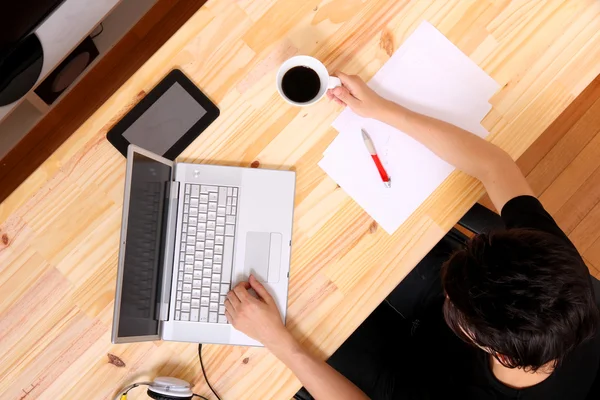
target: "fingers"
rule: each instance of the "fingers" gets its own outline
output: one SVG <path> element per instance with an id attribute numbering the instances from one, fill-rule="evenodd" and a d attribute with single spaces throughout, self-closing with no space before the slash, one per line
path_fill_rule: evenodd
<path id="1" fill-rule="evenodd" d="M 335 96 L 333 93 L 333 89 L 328 89 L 326 93 L 327 98 L 331 101 L 333 100 L 334 101 L 338 104 L 343 105 L 341 106 L 346 106 L 346 104 Z"/>
<path id="2" fill-rule="evenodd" d="M 226 317 L 228 322 L 231 322 L 229 323 L 233 324 L 234 319 L 231 313 L 226 309 L 225 314 Z"/>
<path id="3" fill-rule="evenodd" d="M 242 301 L 246 300 L 250 297 L 253 297 L 248 293 L 247 289 L 252 288 L 248 282 L 240 282 L 232 290 L 240 301 Z"/>
<path id="4" fill-rule="evenodd" d="M 262 284 L 252 275 L 250 275 L 249 282 L 252 288 L 264 302 L 268 304 L 272 304 L 273 303 L 273 299 L 272 297 Z"/>
<path id="5" fill-rule="evenodd" d="M 230 309 L 232 314 L 238 312 L 241 308 L 243 302 L 251 302 L 256 300 L 252 295 L 248 293 L 248 289 L 252 287 L 249 282 L 239 282 L 233 289 L 228 292 L 225 302 L 226 309 Z"/>
<path id="6" fill-rule="evenodd" d="M 339 100 L 346 105 L 351 106 L 349 107 L 357 106 L 359 102 L 359 100 L 354 97 L 349 91 L 347 88 L 343 87 L 337 87 L 332 90 L 332 94 Z"/>
<path id="7" fill-rule="evenodd" d="M 240 307 L 241 303 L 239 299 L 236 294 L 232 291 L 228 292 L 227 297 L 225 301 L 225 304 L 226 308 L 230 308 L 233 310 L 235 310 Z"/>
<path id="8" fill-rule="evenodd" d="M 232 304 L 230 300 L 229 299 L 225 299 L 224 305 L 226 310 L 227 311 L 231 314 L 233 315 L 235 313 L 235 309 Z"/>
<path id="9" fill-rule="evenodd" d="M 347 87 L 351 92 L 357 91 L 360 87 L 360 83 L 362 82 L 361 78 L 355 75 L 348 75 L 342 72 L 337 72 L 336 75 L 341 81 L 343 85 Z"/>

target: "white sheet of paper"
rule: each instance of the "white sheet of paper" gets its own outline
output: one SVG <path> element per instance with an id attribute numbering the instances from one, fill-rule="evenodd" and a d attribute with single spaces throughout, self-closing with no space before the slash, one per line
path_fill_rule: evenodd
<path id="1" fill-rule="evenodd" d="M 362 118 L 346 108 L 332 124 L 340 133 L 326 150 L 319 166 L 334 180 L 389 233 L 393 233 L 448 176 L 454 168 L 439 158 L 424 146 L 400 131 L 377 120 Z M 376 92 L 389 99 L 421 113 L 449 122 L 483 137 L 489 133 L 479 123 L 492 107 L 487 101 L 500 86 L 430 24 L 424 21 L 390 59 L 375 75 L 369 84 Z M 372 138 L 380 158 L 392 180 L 392 188 L 385 187 L 369 154 L 366 149 L 360 131 L 361 127 L 365 129 Z"/>
<path id="2" fill-rule="evenodd" d="M 445 84 L 451 84 L 455 81 L 460 82 L 461 90 L 471 94 L 470 98 L 476 102 L 480 100 L 488 101 L 499 88 L 498 84 L 482 69 L 451 42 L 429 22 L 423 21 L 408 39 L 401 46 L 375 75 L 368 84 L 381 95 L 402 104 L 403 96 L 406 89 L 402 86 L 397 86 L 392 83 L 396 79 L 406 78 L 398 82 L 418 85 L 423 88 L 427 84 L 435 100 L 461 95 L 453 91 L 448 93 L 442 92 Z M 428 97 L 423 92 L 423 97 L 416 100 L 421 102 Z"/>
<path id="3" fill-rule="evenodd" d="M 340 146 L 321 160 L 318 165 L 345 191 L 381 225 L 391 235 L 447 177 L 454 168 L 436 156 L 428 149 L 408 136 L 391 128 L 387 130 L 371 130 L 370 133 L 383 165 L 392 180 L 392 188 L 385 188 L 374 163 L 365 146 L 359 128 L 340 133 Z M 422 168 L 427 170 L 424 174 Z"/>
<path id="4" fill-rule="evenodd" d="M 449 41 L 443 35 L 427 22 L 423 22 L 367 84 L 383 97 L 417 112 L 450 122 L 467 130 L 471 126 L 465 123 L 474 120 L 479 123 L 492 107 L 487 101 L 499 87 L 497 83 Z M 341 132 L 354 113 L 348 109 L 342 112 L 331 125 Z"/>

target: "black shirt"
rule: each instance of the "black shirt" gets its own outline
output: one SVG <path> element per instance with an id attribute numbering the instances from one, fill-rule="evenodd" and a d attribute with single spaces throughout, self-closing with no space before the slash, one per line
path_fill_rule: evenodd
<path id="1" fill-rule="evenodd" d="M 594 382 L 600 363 L 600 333 L 592 340 L 584 343 L 574 350 L 547 379 L 536 385 L 523 389 L 512 389 L 498 381 L 491 371 L 488 353 L 462 342 L 446 325 L 442 319 L 437 321 L 438 326 L 429 332 L 437 332 L 435 338 L 431 336 L 429 343 L 434 344 L 434 351 L 438 352 L 438 357 L 445 357 L 443 362 L 446 378 L 442 378 L 445 395 L 451 398 L 486 400 L 531 400 L 535 399 L 554 400 L 584 400 Z M 530 228 L 544 231 L 561 238 L 571 246 L 573 245 L 536 198 L 529 196 L 520 196 L 509 201 L 502 209 L 501 216 L 507 228 Z"/>

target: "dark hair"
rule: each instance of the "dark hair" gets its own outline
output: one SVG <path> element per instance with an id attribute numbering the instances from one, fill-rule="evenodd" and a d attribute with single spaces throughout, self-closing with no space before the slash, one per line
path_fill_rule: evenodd
<path id="1" fill-rule="evenodd" d="M 589 273 L 576 249 L 563 239 L 542 231 L 523 229 L 514 229 L 488 234 L 479 234 L 472 238 L 464 249 L 454 253 L 444 265 L 442 271 L 442 280 L 447 297 L 444 307 L 444 317 L 449 327 L 461 338 L 467 342 L 488 349 L 493 356 L 506 367 L 513 368 L 519 367 L 533 371 L 555 359 L 559 364 L 571 350 L 594 335 L 599 321 L 599 311 L 595 303 Z"/>

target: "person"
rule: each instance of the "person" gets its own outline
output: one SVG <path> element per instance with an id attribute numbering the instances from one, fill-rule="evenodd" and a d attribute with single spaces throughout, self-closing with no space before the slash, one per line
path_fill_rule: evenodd
<path id="1" fill-rule="evenodd" d="M 372 315 L 326 363 L 305 350 L 285 327 L 272 297 L 254 277 L 237 285 L 226 297 L 226 316 L 234 327 L 262 343 L 291 370 L 315 399 L 421 399 L 445 397 L 467 399 L 585 399 L 597 375 L 600 358 L 599 314 L 588 269 L 573 245 L 536 198 L 516 163 L 500 148 L 458 127 L 412 111 L 379 96 L 358 77 L 339 73 L 343 86 L 328 91 L 327 97 L 363 117 L 375 118 L 404 132 L 427 147 L 439 157 L 482 182 L 506 226 L 505 230 L 476 235 L 461 249 L 452 254 L 435 273 L 440 286 L 415 318 L 411 317 L 409 333 L 395 329 L 396 324 L 390 322 L 386 330 L 369 328 L 368 320 L 381 311 L 379 307 Z"/>

